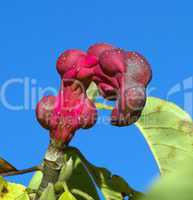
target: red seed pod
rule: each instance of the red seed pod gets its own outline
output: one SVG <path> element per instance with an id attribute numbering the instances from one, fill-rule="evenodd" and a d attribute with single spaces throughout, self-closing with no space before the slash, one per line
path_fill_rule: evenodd
<path id="1" fill-rule="evenodd" d="M 128 88 L 121 94 L 120 95 L 115 107 L 112 112 L 112 124 L 118 126 L 125 126 L 133 123 L 137 121 L 140 116 L 141 112 L 143 109 L 145 105 L 146 99 L 145 89 L 143 86 L 139 85 L 134 87 Z"/>
<path id="2" fill-rule="evenodd" d="M 84 102 L 84 106 L 83 104 L 82 109 L 80 116 L 79 115 L 80 121 L 79 121 L 81 128 L 87 129 L 90 128 L 95 124 L 97 116 L 97 112 L 95 104 L 90 100 L 87 97 Z"/>
<path id="3" fill-rule="evenodd" d="M 65 144 L 68 144 L 71 139 L 73 136 L 76 130 L 76 128 L 72 126 L 71 125 L 71 120 L 70 122 L 69 118 L 61 116 L 60 120 L 57 127 L 54 129 L 50 130 L 50 134 L 51 138 L 58 142 L 61 142 Z"/>
<path id="4" fill-rule="evenodd" d="M 117 99 L 118 91 L 115 87 L 113 87 L 110 85 L 106 83 L 101 82 L 101 83 L 98 84 L 99 92 L 105 99 L 111 100 L 115 100 Z"/>
<path id="5" fill-rule="evenodd" d="M 93 55 L 97 57 L 99 57 L 104 51 L 109 50 L 114 48 L 112 45 L 104 43 L 98 43 L 93 45 L 87 50 L 89 51 L 87 51 L 89 55 Z"/>
<path id="6" fill-rule="evenodd" d="M 54 110 L 56 109 L 57 105 L 57 97 L 53 96 L 46 96 L 42 98 L 37 105 L 36 110 L 36 115 L 37 119 L 42 126 L 47 129 L 49 129 L 54 128 L 57 124 L 58 117 L 54 114 Z"/>
<path id="7" fill-rule="evenodd" d="M 99 62 L 104 73 L 108 75 L 109 76 L 115 76 L 120 73 L 125 73 L 126 71 L 126 60 L 127 56 L 125 52 L 123 50 L 119 49 L 113 49 L 111 50 L 107 50 L 103 52 L 99 58 Z"/>
<path id="8" fill-rule="evenodd" d="M 149 64 L 145 58 L 143 56 L 136 52 L 128 52 L 127 55 L 127 72 L 126 76 L 139 83 L 145 86 L 148 84 L 152 77 L 152 73 L 151 68 Z"/>
<path id="9" fill-rule="evenodd" d="M 138 110 L 142 110 L 144 106 L 146 101 L 146 97 L 145 88 L 143 86 L 139 85 L 137 86 L 126 89 L 124 96 L 126 105 L 126 110 L 134 111 Z"/>
<path id="10" fill-rule="evenodd" d="M 81 58 L 86 56 L 86 53 L 80 50 L 72 49 L 73 50 L 68 50 L 61 54 L 57 61 L 56 67 L 58 72 L 61 76 L 68 71 L 74 66 L 78 63 Z"/>
<path id="11" fill-rule="evenodd" d="M 136 111 L 131 112 L 129 117 L 128 118 L 128 124 L 130 125 L 136 122 L 137 122 L 141 115 L 142 111 L 140 110 Z"/>
<path id="12" fill-rule="evenodd" d="M 121 111 L 116 107 L 115 107 L 112 112 L 111 117 L 111 124 L 115 126 L 126 126 L 130 125 L 134 123 L 138 120 L 141 115 L 141 110 L 133 111 L 132 111 L 125 113 Z"/>
<path id="13" fill-rule="evenodd" d="M 126 126 L 130 124 L 129 121 L 129 117 L 130 113 L 125 113 L 121 111 L 118 107 L 117 105 L 113 110 L 111 116 L 111 124 L 115 126 Z"/>
<path id="14" fill-rule="evenodd" d="M 109 100 L 117 100 L 116 105 L 112 112 L 112 117 L 111 124 L 118 126 L 124 126 L 129 125 L 137 121 L 140 116 L 146 101 L 145 89 L 151 78 L 151 70 L 150 66 L 143 56 L 134 52 L 126 52 L 123 50 L 115 48 L 111 45 L 102 43 L 100 44 L 95 44 L 88 49 L 88 53 L 84 53 L 83 51 L 74 49 L 66 51 L 57 59 L 57 70 L 61 76 L 62 81 L 60 90 L 57 97 L 51 96 L 45 97 L 38 103 L 36 111 L 37 119 L 43 127 L 50 130 L 50 137 L 56 141 L 63 144 L 68 144 L 77 130 L 81 128 L 90 128 L 95 124 L 97 116 L 96 108 L 93 102 L 89 100 L 86 94 L 86 90 L 92 81 L 96 83 L 102 96 Z"/>

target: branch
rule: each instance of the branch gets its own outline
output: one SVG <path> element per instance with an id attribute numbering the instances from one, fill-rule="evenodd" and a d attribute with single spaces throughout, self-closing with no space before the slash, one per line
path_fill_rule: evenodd
<path id="1" fill-rule="evenodd" d="M 13 171 L 7 172 L 0 174 L 0 176 L 6 177 L 9 176 L 19 175 L 29 173 L 36 171 L 42 171 L 42 169 L 43 171 L 42 166 L 36 166 L 26 169 Z"/>

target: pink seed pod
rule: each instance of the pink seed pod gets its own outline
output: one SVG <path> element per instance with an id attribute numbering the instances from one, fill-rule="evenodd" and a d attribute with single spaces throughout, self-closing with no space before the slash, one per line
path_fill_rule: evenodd
<path id="1" fill-rule="evenodd" d="M 145 58 L 138 53 L 134 52 L 127 52 L 121 49 L 115 48 L 109 44 L 100 43 L 91 46 L 86 53 L 77 49 L 68 50 L 61 54 L 56 63 L 57 70 L 61 77 L 61 87 L 57 96 L 51 96 L 43 97 L 37 105 L 36 113 L 37 119 L 42 126 L 50 131 L 50 137 L 57 142 L 64 144 L 68 144 L 71 140 L 77 130 L 81 128 L 85 129 L 90 128 L 95 124 L 97 117 L 97 111 L 94 103 L 86 96 L 86 91 L 91 82 L 94 81 L 98 86 L 100 94 L 105 98 L 109 100 L 116 100 L 116 103 L 111 115 L 111 124 L 117 126 L 126 126 L 136 122 L 139 118 L 145 105 L 146 99 L 146 94 L 145 90 L 147 85 L 150 81 L 152 76 L 151 68 Z"/>
<path id="2" fill-rule="evenodd" d="M 61 76 L 68 71 L 79 62 L 79 61 L 82 57 L 86 56 L 86 52 L 85 54 L 83 51 L 75 49 L 71 49 L 73 50 L 68 50 L 61 54 L 58 59 L 57 62 L 56 67 L 58 72 Z"/>
<path id="3" fill-rule="evenodd" d="M 78 60 L 77 66 L 79 67 L 86 68 L 90 68 L 98 64 L 98 57 L 91 55 L 86 55 L 82 57 L 80 57 L 82 58 Z"/>
<path id="4" fill-rule="evenodd" d="M 90 55 L 88 55 L 84 56 L 81 60 L 80 59 L 76 66 L 75 71 L 76 69 L 76 79 L 80 81 L 84 84 L 86 90 L 87 86 L 88 87 L 92 80 L 92 78 L 94 74 L 94 69 L 95 67 L 98 63 L 98 58 L 94 56 Z"/>
<path id="5" fill-rule="evenodd" d="M 141 115 L 141 110 L 133 111 L 132 111 L 125 113 L 121 111 L 116 107 L 115 107 L 112 112 L 111 117 L 111 124 L 115 126 L 126 126 L 130 125 L 134 123 L 138 120 Z"/>
<path id="6" fill-rule="evenodd" d="M 102 53 L 99 58 L 99 62 L 101 66 L 101 68 L 104 72 L 106 74 L 109 76 L 115 76 L 121 73 L 121 74 L 126 72 L 126 54 L 123 50 L 119 49 L 113 49 L 111 50 L 107 50 Z"/>
<path id="7" fill-rule="evenodd" d="M 98 64 L 94 69 L 94 74 L 92 78 L 92 79 L 97 85 L 101 83 L 105 83 L 111 86 L 112 87 L 117 88 L 121 87 L 118 85 L 120 85 L 118 81 L 117 77 L 111 77 L 104 73 L 105 72 L 101 69 L 101 65 Z"/>
<path id="8" fill-rule="evenodd" d="M 102 43 L 98 43 L 93 45 L 88 49 L 87 53 L 88 51 L 88 55 L 92 55 L 98 57 L 104 52 L 104 51 L 113 49 L 114 47 L 110 44 Z"/>
<path id="9" fill-rule="evenodd" d="M 60 116 L 58 116 L 54 114 L 54 110 L 57 108 L 58 104 L 57 97 L 53 96 L 46 96 L 42 98 L 37 105 L 36 111 L 36 115 L 37 119 L 42 126 L 43 127 L 47 129 L 52 129 L 56 127 L 58 122 L 57 122 L 59 117 Z"/>
<path id="10" fill-rule="evenodd" d="M 126 76 L 131 79 L 145 86 L 149 83 L 152 77 L 152 73 L 151 68 L 149 64 L 145 58 L 143 56 L 136 52 L 128 52 L 127 55 L 127 72 Z"/>
<path id="11" fill-rule="evenodd" d="M 92 127 L 96 122 L 97 116 L 97 110 L 95 105 L 92 101 L 87 98 L 86 98 L 84 102 L 84 104 L 81 111 L 80 118 L 78 119 L 80 119 L 79 123 L 80 123 L 81 128 L 87 129 Z"/>
<path id="12" fill-rule="evenodd" d="M 97 112 L 94 103 L 89 100 L 84 92 L 84 88 L 80 85 L 78 81 L 71 80 L 73 81 L 62 81 L 62 85 L 57 97 L 49 96 L 50 97 L 45 97 L 38 103 L 36 111 L 37 118 L 41 125 L 45 128 L 50 130 L 50 137 L 57 142 L 61 142 L 65 144 L 69 143 L 75 133 L 75 131 L 81 128 L 90 128 L 95 124 L 97 116 Z"/>
<path id="13" fill-rule="evenodd" d="M 124 92 L 124 94 L 120 97 L 119 102 L 120 106 L 119 104 L 120 109 L 125 111 L 126 112 L 140 110 L 142 110 L 145 104 L 146 100 L 145 88 L 143 86 L 139 85 L 138 86 L 127 88 Z"/>
<path id="14" fill-rule="evenodd" d="M 103 82 L 102 82 L 98 84 L 99 92 L 105 99 L 111 100 L 115 100 L 117 99 L 118 91 L 115 87 L 113 87 L 110 85 Z"/>
<path id="15" fill-rule="evenodd" d="M 68 144 L 70 140 L 71 140 L 74 135 L 77 128 L 74 124 L 74 121 L 76 121 L 72 116 L 68 116 L 62 115 L 61 116 L 58 123 L 57 127 L 54 129 L 50 129 L 50 135 L 52 139 L 59 143 L 66 144 Z"/>
<path id="16" fill-rule="evenodd" d="M 112 112 L 112 119 L 111 121 L 113 125 L 120 126 L 124 126 L 129 125 L 135 122 L 139 119 L 141 113 L 145 105 L 146 99 L 145 89 L 143 86 L 139 85 L 138 86 L 127 88 L 122 95 L 120 95 L 115 107 Z"/>

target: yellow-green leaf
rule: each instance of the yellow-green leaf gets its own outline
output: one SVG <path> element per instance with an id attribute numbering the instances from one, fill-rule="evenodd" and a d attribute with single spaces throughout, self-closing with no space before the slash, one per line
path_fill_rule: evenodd
<path id="1" fill-rule="evenodd" d="M 176 168 L 178 161 L 182 161 L 187 158 L 193 159 L 193 125 L 192 120 L 188 114 L 174 104 L 157 98 L 149 97 L 146 104 L 145 108 L 140 119 L 136 124 L 141 131 L 145 138 L 150 148 L 159 167 L 162 174 L 173 171 Z"/>
<path id="2" fill-rule="evenodd" d="M 75 188 L 86 193 L 94 199 L 97 200 L 99 200 L 99 197 L 94 183 L 88 171 L 83 162 L 77 154 L 70 153 L 65 155 L 65 162 L 66 164 L 62 169 L 59 177 L 59 181 L 62 182 L 66 182 L 69 188 L 69 190 L 71 190 Z M 84 200 L 85 199 L 81 197 L 77 198 L 80 200 Z"/>
<path id="3" fill-rule="evenodd" d="M 72 159 L 71 157 L 68 161 L 65 157 L 65 161 L 63 166 L 60 172 L 60 174 L 58 180 L 60 182 L 67 182 L 70 178 L 72 175 L 74 168 L 74 164 Z"/>
<path id="4" fill-rule="evenodd" d="M 56 200 L 56 197 L 53 184 L 49 183 L 48 185 L 41 195 L 39 200 Z"/>
<path id="5" fill-rule="evenodd" d="M 29 200 L 29 198 L 26 192 L 25 191 L 25 187 L 23 185 L 12 183 L 6 182 L 1 176 L 0 185 L 1 190 L 0 193 L 0 199 L 3 200 Z"/>
<path id="6" fill-rule="evenodd" d="M 37 171 L 37 173 L 36 171 L 30 182 L 28 188 L 32 189 L 33 190 L 38 190 L 41 183 L 41 181 L 43 177 L 43 173 L 41 171 Z"/>
<path id="7" fill-rule="evenodd" d="M 144 109 L 141 117 L 136 124 L 145 138 L 151 150 L 160 170 L 161 174 L 165 174 L 172 171 L 176 166 L 177 162 L 189 158 L 193 159 L 193 123 L 191 117 L 183 110 L 173 103 L 156 98 L 152 97 L 148 97 L 146 105 Z M 112 107 L 101 104 L 100 105 L 96 104 L 98 109 L 103 109 L 112 110 Z"/>
<path id="8" fill-rule="evenodd" d="M 185 160 L 184 163 L 179 162 L 177 167 L 173 171 L 172 173 L 167 174 L 155 183 L 151 190 L 147 193 L 146 197 L 141 199 L 142 200 L 192 200 L 193 198 L 193 161 L 191 160 Z"/>
<path id="9" fill-rule="evenodd" d="M 95 103 L 95 104 L 97 108 L 97 109 L 104 110 L 112 110 L 113 108 L 113 107 L 105 104 L 99 103 Z"/>
<path id="10" fill-rule="evenodd" d="M 77 200 L 69 191 L 65 191 L 60 197 L 59 200 Z"/>
<path id="11" fill-rule="evenodd" d="M 86 92 L 88 97 L 93 101 L 95 101 L 96 98 L 99 94 L 98 89 L 95 83 L 93 82 L 92 82 Z"/>
<path id="12" fill-rule="evenodd" d="M 113 176 L 111 172 L 104 168 L 96 167 L 87 161 L 85 157 L 81 154 L 79 150 L 73 147 L 69 147 L 65 148 L 65 153 L 68 157 L 72 157 L 80 159 L 83 164 L 85 169 L 90 175 L 92 177 L 96 184 L 103 194 L 105 198 L 105 199 L 112 200 L 122 200 L 124 195 L 129 197 L 131 195 L 138 192 L 135 192 L 126 182 L 123 178 L 117 176 Z M 74 186 L 76 189 L 76 187 L 77 182 Z M 85 193 L 89 193 L 86 191 L 85 189 Z M 76 179 L 79 180 L 81 179 Z"/>

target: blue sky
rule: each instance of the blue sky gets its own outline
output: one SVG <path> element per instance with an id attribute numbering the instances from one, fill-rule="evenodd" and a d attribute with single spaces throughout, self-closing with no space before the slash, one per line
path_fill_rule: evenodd
<path id="1" fill-rule="evenodd" d="M 193 26 L 192 1 L 165 1 L 152 1 L 109 0 L 77 1 L 73 0 L 69 1 L 59 0 L 55 1 L 47 0 L 19 1 L 13 0 L 11 1 L 1 1 L 0 6 L 0 67 L 1 71 L 0 80 L 1 93 L 4 84 L 9 80 L 29 80 L 36 79 L 30 85 L 30 91 L 35 88 L 51 86 L 57 88 L 59 87 L 59 78 L 55 68 L 55 63 L 58 56 L 62 51 L 72 48 L 79 48 L 85 50 L 93 43 L 104 41 L 126 49 L 140 52 L 148 59 L 152 66 L 154 76 L 150 85 L 151 95 L 166 99 L 170 91 L 169 99 L 182 107 L 184 106 L 184 92 L 192 93 L 191 83 L 184 91 L 171 92 L 173 88 L 182 88 L 184 80 L 191 82 L 191 78 L 193 74 L 193 61 L 192 57 L 193 47 Z M 77 132 L 72 144 L 80 149 L 89 160 L 97 165 L 106 167 L 116 174 L 124 176 L 131 185 L 139 190 L 144 190 L 158 173 L 158 169 L 149 149 L 146 143 L 136 127 L 132 126 L 123 128 L 117 128 L 110 125 L 100 123 L 88 131 L 82 130 Z M 49 138 L 45 130 L 40 127 L 35 118 L 34 109 L 27 109 L 19 111 L 14 111 L 6 108 L 1 98 L 0 105 L 1 133 L 0 155 L 20 169 L 32 166 L 41 162 L 47 147 Z M 9 102 L 14 105 L 20 104 L 24 101 L 23 84 L 12 84 L 6 92 L 6 97 Z M 32 174 L 8 178 L 10 180 L 27 184 L 31 176 Z M 192 110 L 191 106 L 185 106 L 190 115 Z M 101 116 L 106 116 L 109 112 L 100 112 Z"/>

